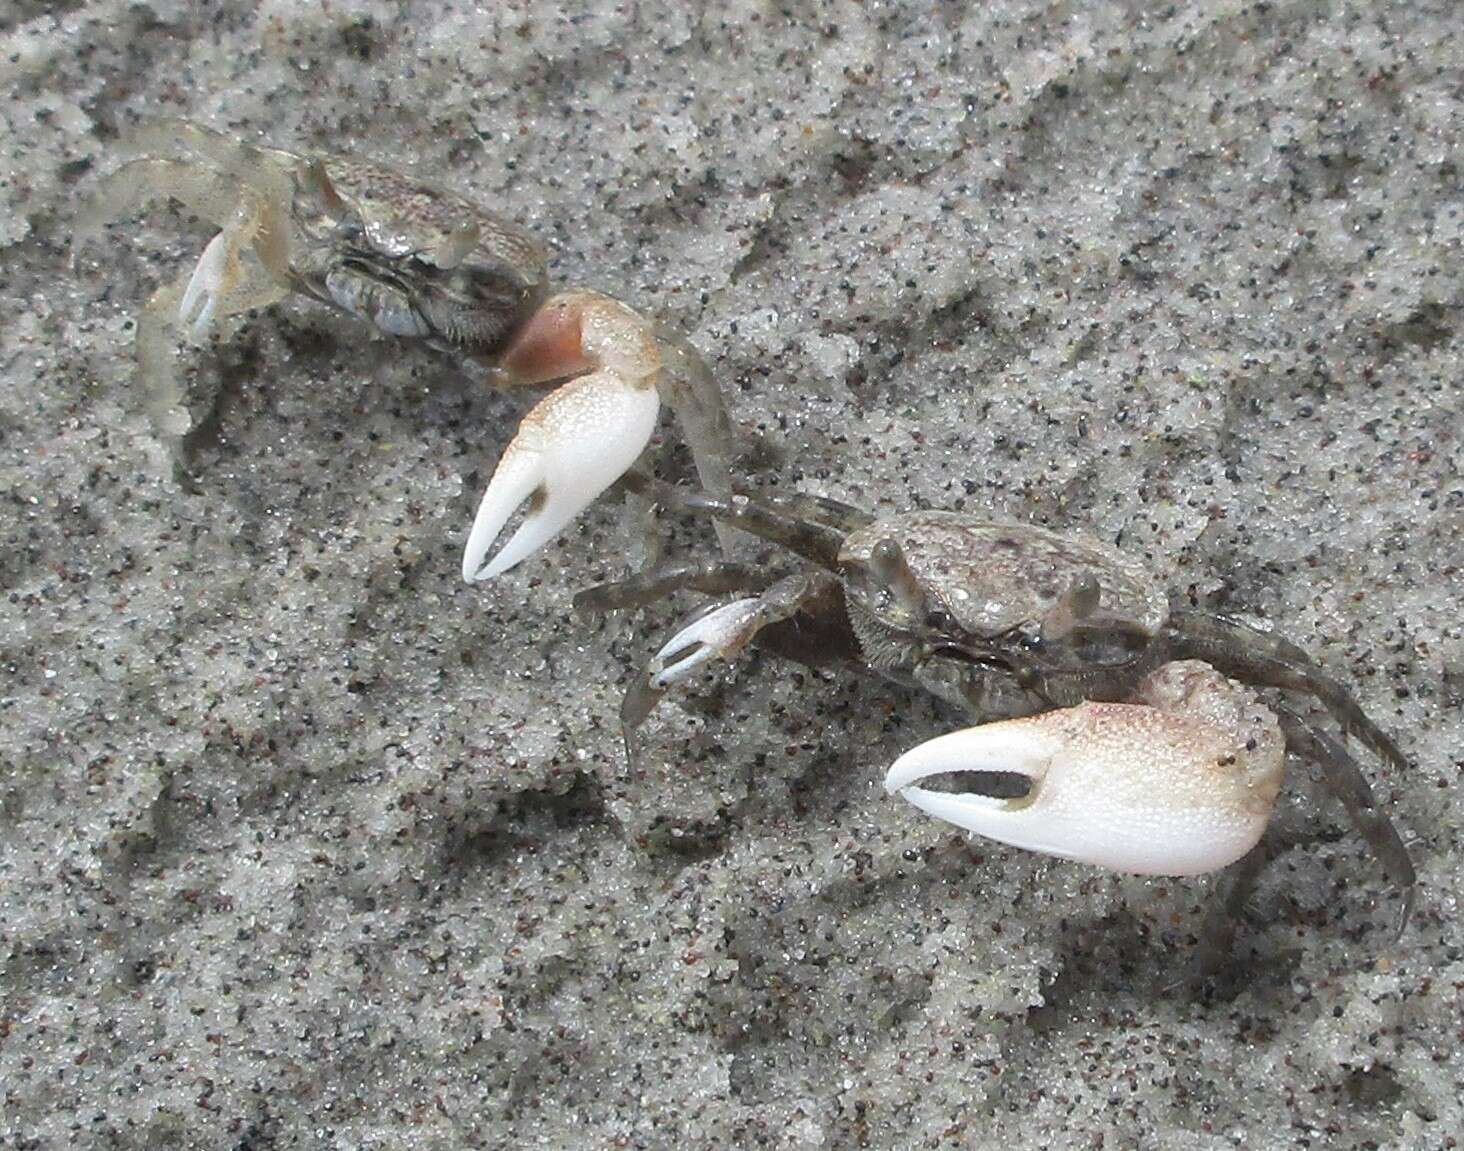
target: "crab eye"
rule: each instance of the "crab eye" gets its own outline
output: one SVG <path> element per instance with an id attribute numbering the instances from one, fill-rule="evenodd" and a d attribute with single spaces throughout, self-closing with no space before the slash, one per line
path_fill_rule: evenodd
<path id="1" fill-rule="evenodd" d="M 480 237 L 480 228 L 477 222 L 468 222 L 460 225 L 444 239 L 431 254 L 430 259 L 433 264 L 442 269 L 454 269 L 460 267 L 477 245 Z"/>
<path id="2" fill-rule="evenodd" d="M 928 613 L 924 592 L 918 580 L 910 568 L 897 541 L 889 537 L 884 537 L 875 542 L 870 551 L 870 570 L 897 606 L 912 619 L 924 619 Z"/>
<path id="3" fill-rule="evenodd" d="M 1068 639 L 1081 624 L 1094 616 L 1100 603 L 1101 588 L 1094 574 L 1085 571 L 1078 574 L 1067 589 L 1052 604 L 1034 630 L 1038 640 L 1045 639 L 1056 642 Z"/>

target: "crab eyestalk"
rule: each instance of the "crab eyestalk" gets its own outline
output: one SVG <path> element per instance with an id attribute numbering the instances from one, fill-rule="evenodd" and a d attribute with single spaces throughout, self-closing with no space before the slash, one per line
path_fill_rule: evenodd
<path id="1" fill-rule="evenodd" d="M 549 299 L 505 353 L 499 367 L 499 387 L 533 384 L 574 376 L 530 409 L 503 455 L 481 502 L 464 550 L 463 575 L 471 583 L 503 574 L 545 544 L 628 469 L 649 443 L 659 413 L 658 378 L 662 363 L 648 323 L 628 307 L 595 292 L 568 292 Z M 529 506 L 517 531 L 490 561 L 487 556 L 508 520 L 526 500 Z"/>
<path id="2" fill-rule="evenodd" d="M 1064 594 L 1059 597 L 1040 624 L 1040 638 L 1046 642 L 1062 641 L 1071 635 L 1079 623 L 1093 616 L 1099 605 L 1102 590 L 1097 580 L 1091 572 L 1083 572 L 1077 576 Z"/>
<path id="3" fill-rule="evenodd" d="M 470 221 L 447 235 L 440 246 L 431 254 L 431 262 L 441 269 L 448 270 L 459 267 L 478 245 L 482 234 L 482 229 L 477 221 Z"/>
<path id="4" fill-rule="evenodd" d="M 927 599 L 919 581 L 911 570 L 898 542 L 894 538 L 886 537 L 875 542 L 870 551 L 870 570 L 905 615 L 913 621 L 924 620 L 927 608 Z"/>
<path id="5" fill-rule="evenodd" d="M 885 787 L 925 811 L 965 829 L 1012 846 L 1127 872 L 1173 876 L 1206 873 L 1234 863 L 1257 843 L 1266 825 L 1283 775 L 1284 745 L 1276 719 L 1247 692 L 1198 662 L 1168 664 L 1144 681 L 1136 703 L 1089 703 L 1040 715 L 973 727 L 929 741 L 902 756 L 888 772 Z M 1017 799 L 932 790 L 914 786 L 935 776 L 971 773 L 1024 777 L 1028 793 Z"/>

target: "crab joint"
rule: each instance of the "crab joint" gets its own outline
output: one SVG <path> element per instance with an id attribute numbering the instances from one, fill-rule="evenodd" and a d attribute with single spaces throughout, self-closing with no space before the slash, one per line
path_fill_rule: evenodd
<path id="1" fill-rule="evenodd" d="M 1149 704 L 1089 703 L 1037 716 L 982 725 L 937 738 L 906 752 L 889 770 L 885 787 L 930 814 L 981 835 L 1018 847 L 1126 872 L 1178 876 L 1215 871 L 1241 858 L 1261 838 L 1280 784 L 1284 752 L 1273 716 L 1259 738 L 1247 738 L 1247 730 L 1199 713 L 1177 714 Z M 1028 794 L 1016 799 L 926 789 L 914 785 L 936 776 L 968 773 L 1018 775 L 1029 781 Z"/>
<path id="2" fill-rule="evenodd" d="M 488 579 L 507 571 L 549 541 L 635 462 L 652 437 L 660 407 L 656 383 L 660 368 L 656 345 L 644 320 L 624 305 L 594 293 L 574 292 L 551 298 L 529 323 L 503 359 L 502 374 L 504 384 L 542 382 L 583 372 L 543 398 L 526 416 L 505 451 L 480 504 L 465 547 L 463 575 L 468 582 Z M 526 499 L 529 505 L 520 527 L 490 562 L 486 557 L 509 519 Z"/>

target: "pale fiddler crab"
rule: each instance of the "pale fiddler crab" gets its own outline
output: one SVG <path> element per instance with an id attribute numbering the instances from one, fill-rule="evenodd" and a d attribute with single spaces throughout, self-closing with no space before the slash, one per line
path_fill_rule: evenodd
<path id="1" fill-rule="evenodd" d="M 139 156 L 113 174 L 80 222 L 77 246 L 111 219 L 168 196 L 219 229 L 188 276 L 155 294 L 139 324 L 139 357 L 154 423 L 165 436 L 187 432 L 188 416 L 171 368 L 178 327 L 201 343 L 223 318 L 301 293 L 365 320 L 387 335 L 418 339 L 455 355 L 500 389 L 564 381 L 524 416 L 481 501 L 464 550 L 463 577 L 471 582 L 502 574 L 546 543 L 634 463 L 652 438 L 663 399 L 677 416 L 703 484 L 711 491 L 729 491 L 731 427 L 719 391 L 694 348 L 616 300 L 591 290 L 549 294 L 545 252 L 532 235 L 469 200 L 373 162 L 248 144 L 187 122 L 169 121 L 143 128 L 132 143 Z M 490 560 L 487 554 L 520 505 L 527 509 L 516 531 Z"/>
<path id="2" fill-rule="evenodd" d="M 885 787 L 932 815 L 1013 846 L 1132 873 L 1178 876 L 1215 871 L 1250 855 L 1251 879 L 1260 853 L 1254 852 L 1279 791 L 1287 749 L 1311 759 L 1404 896 L 1405 922 L 1415 880 L 1409 854 L 1389 819 L 1379 809 L 1345 739 L 1349 735 L 1401 770 L 1408 765 L 1397 744 L 1368 718 L 1348 691 L 1293 643 L 1229 617 L 1176 606 L 1143 566 L 1110 546 L 1046 529 L 952 512 L 922 511 L 878 518 L 821 496 L 724 497 L 653 485 L 662 505 L 711 516 L 763 538 L 809 562 L 793 569 L 728 563 L 672 563 L 581 593 L 575 606 L 595 612 L 644 605 L 679 589 L 743 596 L 697 615 L 664 645 L 634 681 L 621 710 L 628 738 L 669 687 L 686 682 L 710 660 L 730 658 L 750 644 L 811 665 L 840 662 L 937 694 L 980 724 L 927 741 L 899 757 L 886 775 Z M 1303 710 L 1279 702 L 1267 707 L 1239 681 L 1313 696 L 1343 729 L 1340 738 Z M 959 791 L 929 786 L 937 780 L 965 785 Z"/>

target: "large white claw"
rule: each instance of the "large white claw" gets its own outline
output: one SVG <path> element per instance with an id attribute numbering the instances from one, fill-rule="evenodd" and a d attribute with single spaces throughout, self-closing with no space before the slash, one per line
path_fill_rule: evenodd
<path id="1" fill-rule="evenodd" d="M 479 507 L 464 550 L 463 577 L 470 582 L 489 579 L 506 572 L 551 539 L 633 464 L 652 437 L 660 407 L 656 388 L 628 386 L 609 372 L 599 372 L 573 380 L 546 396 L 524 418 L 515 437 L 505 451 Z M 517 531 L 485 567 L 485 558 L 509 518 L 527 498 L 529 508 Z"/>
<path id="2" fill-rule="evenodd" d="M 542 546 L 631 466 L 652 437 L 660 406 L 657 384 L 661 370 L 659 348 L 647 322 L 627 306 L 598 293 L 577 290 L 554 296 L 541 307 L 505 354 L 498 371 L 500 386 L 541 383 L 586 371 L 549 394 L 527 414 L 505 452 L 481 502 L 464 551 L 463 577 L 473 583 L 504 573 Z M 491 561 L 484 563 L 504 525 L 523 501 L 531 501 L 521 526 Z"/>
<path id="3" fill-rule="evenodd" d="M 1273 717 L 1251 708 L 1240 726 L 1195 714 L 1177 714 L 1144 704 L 1086 703 L 1037 716 L 982 725 L 936 738 L 901 756 L 887 773 L 886 786 L 926 812 L 981 835 L 1018 847 L 1127 872 L 1173 876 L 1197 874 L 1222 868 L 1243 856 L 1261 837 L 1279 787 L 1285 752 Z M 913 785 L 932 776 L 967 772 L 1013 773 L 1031 781 L 1027 795 L 1017 799 L 928 790 Z"/>

